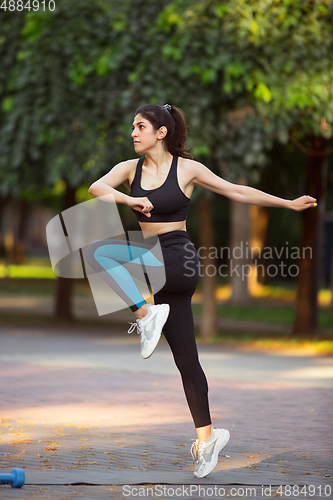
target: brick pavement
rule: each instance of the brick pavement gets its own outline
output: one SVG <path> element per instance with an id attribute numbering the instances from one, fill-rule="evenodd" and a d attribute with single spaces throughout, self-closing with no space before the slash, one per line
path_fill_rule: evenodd
<path id="1" fill-rule="evenodd" d="M 66 344 L 60 335 L 58 341 L 65 348 L 62 357 L 56 349 L 57 339 L 54 335 L 40 337 L 34 332 L 21 332 L 16 340 L 12 358 L 4 356 L 0 368 L 1 391 L 0 452 L 1 469 L 9 472 L 14 466 L 26 469 L 27 483 L 20 491 L 5 485 L 0 486 L 0 498 L 51 499 L 84 498 L 125 498 L 122 484 L 168 484 L 171 489 L 176 484 L 225 485 L 228 492 L 233 485 L 257 485 L 256 498 L 262 498 L 259 484 L 313 484 L 317 489 L 312 498 L 320 498 L 319 485 L 332 484 L 332 434 L 331 430 L 332 390 L 271 382 L 246 380 L 231 380 L 209 379 L 210 401 L 214 425 L 230 429 L 231 441 L 222 453 L 216 470 L 204 480 L 197 480 L 193 475 L 193 468 L 189 451 L 195 432 L 185 400 L 179 375 L 168 375 L 157 373 L 132 372 L 102 367 L 64 366 L 63 360 L 69 348 L 83 353 L 83 348 L 89 352 L 89 343 Z M 36 344 L 42 349 L 43 341 L 45 349 L 55 353 L 52 365 L 40 365 Z M 42 485 L 37 482 L 56 482 L 59 477 L 70 482 L 87 482 L 91 485 Z M 24 362 L 14 360 L 15 356 L 26 353 L 29 344 L 34 346 L 34 352 L 28 353 Z M 91 349 L 99 343 L 92 336 Z M 122 347 L 126 352 L 132 345 L 124 343 Z M 101 341 L 100 350 L 105 353 L 106 346 Z M 163 361 L 163 350 L 155 356 Z M 204 498 L 195 492 L 191 498 Z"/>

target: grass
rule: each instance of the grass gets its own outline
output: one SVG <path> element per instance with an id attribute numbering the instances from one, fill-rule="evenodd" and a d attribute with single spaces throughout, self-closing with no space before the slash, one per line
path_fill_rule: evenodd
<path id="1" fill-rule="evenodd" d="M 196 340 L 198 344 L 215 344 L 231 348 L 266 351 L 273 352 L 278 351 L 292 355 L 333 355 L 333 342 L 325 333 L 315 333 L 312 335 L 303 335 L 298 338 L 286 333 L 267 333 L 246 329 L 234 331 L 223 328 L 219 330 L 218 335 L 205 338 L 201 338 L 196 330 Z M 51 317 L 32 314 L 19 315 L 12 313 L 0 314 L 0 326 L 30 327 L 54 330 L 68 330 L 79 335 L 83 333 L 88 334 L 92 332 L 109 336 L 113 333 L 119 334 L 122 332 L 125 337 L 126 328 L 120 323 L 116 326 L 106 321 L 80 319 L 76 319 L 72 322 L 57 320 Z"/>
<path id="2" fill-rule="evenodd" d="M 197 336 L 198 343 L 216 343 L 231 346 L 254 349 L 284 350 L 290 352 L 299 351 L 303 353 L 333 355 L 333 315 L 327 307 L 320 307 L 319 312 L 319 329 L 314 335 L 291 336 L 289 333 L 294 320 L 295 310 L 292 302 L 284 300 L 283 296 L 275 298 L 272 304 L 272 296 L 266 297 L 254 298 L 249 306 L 234 306 L 224 303 L 218 305 L 218 318 L 237 321 L 241 323 L 238 331 L 222 328 L 217 336 L 203 339 Z M 113 331 L 121 332 L 121 325 L 115 329 L 113 324 L 110 329 L 111 322 L 98 319 L 76 319 L 72 322 L 57 321 L 53 317 L 21 312 L 19 314 L 2 310 L 0 318 L 0 326 L 13 326 L 51 328 L 68 328 L 79 333 L 85 331 L 89 332 L 98 328 L 99 334 L 109 334 Z M 17 296 L 54 296 L 56 284 L 55 280 L 34 278 L 36 279 L 20 278 L 16 279 L 2 278 L 0 282 L 0 297 Z M 90 287 L 86 280 L 76 280 L 74 284 L 74 292 L 76 296 L 91 297 Z M 247 322 L 286 326 L 286 332 L 266 332 L 259 328 L 251 327 Z M 196 303 L 192 305 L 194 317 L 200 317 L 202 306 Z M 130 312 L 127 309 L 119 312 L 126 315 Z"/>
<path id="3" fill-rule="evenodd" d="M 255 350 L 274 351 L 283 351 L 290 354 L 315 355 L 333 355 L 333 342 L 332 335 L 326 334 L 323 330 L 310 335 L 293 336 L 287 332 L 272 332 L 268 333 L 251 329 L 245 327 L 236 331 L 225 328 L 220 328 L 218 335 L 205 338 L 200 337 L 197 329 L 196 332 L 196 340 L 198 344 L 215 344 L 222 345 L 226 347 Z M 125 333 L 126 329 L 121 322 L 116 325 L 108 321 L 90 319 L 76 319 L 71 322 L 55 319 L 51 317 L 34 314 L 29 314 L 1 313 L 0 318 L 0 326 L 28 327 L 41 328 L 53 330 L 68 330 L 79 335 L 83 333 L 91 333 L 110 336 L 114 333 L 118 334 Z"/>
<path id="4" fill-rule="evenodd" d="M 265 296 L 260 300 L 253 301 L 250 305 L 242 306 L 234 306 L 227 304 L 218 304 L 218 317 L 222 319 L 229 319 L 243 321 L 249 321 L 269 323 L 289 326 L 293 324 L 295 314 L 295 310 L 293 304 L 287 304 L 279 305 L 267 303 Z M 19 296 L 53 296 L 55 293 L 56 282 L 54 280 L 42 279 L 16 279 L 4 278 L 0 280 L 0 297 L 12 295 Z M 319 309 L 319 324 L 320 328 L 333 328 L 333 315 L 326 306 Z M 91 297 L 91 291 L 89 285 L 86 280 L 76 280 L 74 284 L 74 295 Z M 197 317 L 201 315 L 201 304 L 192 304 L 193 315 Z M 127 313 L 126 309 L 123 314 Z"/>
<path id="5" fill-rule="evenodd" d="M 250 321 L 277 324 L 291 326 L 293 323 L 295 315 L 295 310 L 293 306 L 285 305 L 282 306 L 268 305 L 264 303 L 255 303 L 248 306 L 233 306 L 225 304 L 218 304 L 218 317 L 222 319 L 229 319 L 243 321 Z M 319 319 L 318 323 L 320 328 L 333 328 L 333 314 L 326 308 L 319 308 Z M 200 316 L 202 308 L 200 304 L 193 304 L 192 308 L 194 316 Z"/>
<path id="6" fill-rule="evenodd" d="M 0 280 L 0 297 L 11 295 L 20 296 L 52 296 L 55 294 L 56 286 L 56 280 L 42 279 L 36 278 L 32 279 L 26 278 L 16 279 L 4 278 Z M 78 296 L 91 296 L 91 292 L 89 286 L 86 282 L 86 280 L 76 280 L 74 283 L 74 293 Z"/>
<path id="7" fill-rule="evenodd" d="M 224 345 L 225 347 L 238 348 L 249 350 L 271 351 L 269 352 L 281 351 L 285 354 L 296 355 L 296 354 L 307 355 L 326 355 L 333 356 L 333 342 L 332 337 L 327 338 L 326 334 L 320 333 L 315 333 L 310 335 L 294 336 L 288 333 L 285 334 L 281 333 L 266 333 L 250 330 L 242 330 L 236 331 L 220 330 L 218 335 L 209 337 L 203 339 L 196 334 L 196 340 L 198 344 L 213 344 Z"/>

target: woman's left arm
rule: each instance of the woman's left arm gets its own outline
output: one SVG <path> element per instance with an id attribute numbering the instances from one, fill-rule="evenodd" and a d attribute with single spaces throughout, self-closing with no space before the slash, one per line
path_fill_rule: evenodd
<path id="1" fill-rule="evenodd" d="M 190 163 L 193 176 L 192 182 L 209 190 L 225 196 L 234 201 L 246 204 L 250 204 L 259 206 L 289 208 L 297 211 L 301 211 L 307 208 L 317 206 L 316 199 L 310 196 L 305 195 L 293 200 L 288 200 L 271 195 L 257 189 L 247 186 L 230 183 L 215 174 L 205 166 L 198 162 L 194 161 Z"/>

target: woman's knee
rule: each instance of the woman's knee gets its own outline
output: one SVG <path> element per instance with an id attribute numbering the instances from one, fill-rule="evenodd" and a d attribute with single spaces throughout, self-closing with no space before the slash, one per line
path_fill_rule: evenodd
<path id="1" fill-rule="evenodd" d="M 201 368 L 197 352 L 193 352 L 189 354 L 188 353 L 184 354 L 178 354 L 174 353 L 174 357 L 175 363 L 177 367 L 181 374 L 192 373 Z"/>
<path id="2" fill-rule="evenodd" d="M 96 270 L 96 269 L 100 270 L 100 267 L 106 270 L 108 270 L 118 265 L 115 260 L 111 258 L 110 252 L 108 253 L 106 249 L 110 247 L 109 242 L 104 240 L 96 240 L 89 244 L 86 250 L 86 259 L 88 263 L 92 268 Z"/>

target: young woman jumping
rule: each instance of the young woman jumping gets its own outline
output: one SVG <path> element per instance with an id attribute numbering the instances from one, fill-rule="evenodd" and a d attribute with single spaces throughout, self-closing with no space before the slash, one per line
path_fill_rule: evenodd
<path id="1" fill-rule="evenodd" d="M 126 303 L 134 313 L 137 319 L 130 327 L 129 332 L 136 328 L 141 338 L 141 354 L 145 359 L 152 354 L 159 340 L 162 330 L 173 354 L 175 362 L 180 372 L 186 397 L 198 437 L 192 446 L 191 452 L 195 462 L 195 476 L 201 478 L 206 476 L 216 467 L 219 452 L 224 448 L 230 437 L 229 430 L 212 427 L 209 408 L 207 380 L 200 364 L 195 339 L 191 302 L 199 277 L 199 258 L 186 230 L 186 218 L 193 189 L 196 184 L 241 203 L 270 207 L 282 207 L 300 211 L 316 205 L 316 199 L 307 195 L 302 196 L 294 200 L 286 200 L 247 186 L 230 183 L 217 176 L 201 163 L 193 160 L 191 155 L 186 151 L 187 128 L 182 109 L 169 105 L 148 104 L 137 109 L 134 116 L 132 136 L 135 151 L 141 158 L 124 161 L 113 167 L 111 171 L 91 185 L 88 192 L 95 197 L 103 197 L 103 201 L 128 204 L 136 215 L 145 239 L 145 244 L 125 244 L 111 239 L 92 242 L 87 249 L 86 258 L 93 269 L 100 273 L 105 280 Z M 146 267 L 156 268 L 160 267 L 165 269 L 165 285 L 154 293 L 154 304 L 148 304 L 139 291 L 132 277 L 143 259 Z M 158 238 L 164 259 L 159 260 L 151 249 Z M 131 192 L 129 196 L 115 189 L 122 184 Z"/>

